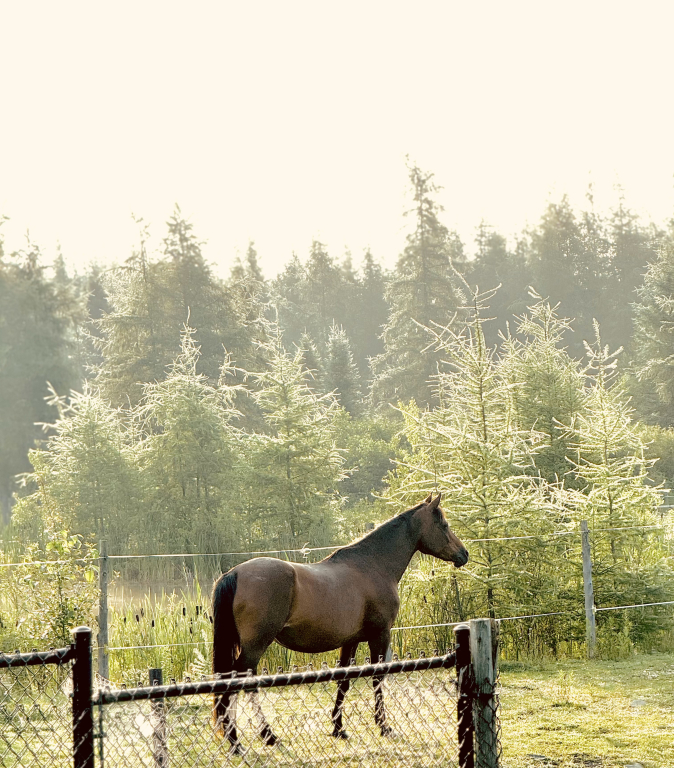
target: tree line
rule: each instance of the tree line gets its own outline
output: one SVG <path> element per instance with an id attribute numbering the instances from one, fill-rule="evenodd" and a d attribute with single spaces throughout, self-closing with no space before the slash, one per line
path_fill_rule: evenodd
<path id="1" fill-rule="evenodd" d="M 140 222 L 138 247 L 120 266 L 69 277 L 61 257 L 47 270 L 34 243 L 11 255 L 0 249 L 0 499 L 7 531 L 43 548 L 65 531 L 87 538 L 106 538 L 114 553 L 215 552 L 326 545 L 350 539 L 403 504 L 414 504 L 432 488 L 442 491 L 458 534 L 476 540 L 470 575 L 434 569 L 432 616 L 497 615 L 541 603 L 575 609 L 582 579 L 573 565 L 574 538 L 544 536 L 571 530 L 583 518 L 596 530 L 597 591 L 605 601 L 653 602 L 673 592 L 671 548 L 665 533 L 644 537 L 641 525 L 663 525 L 658 484 L 674 477 L 671 356 L 674 230 L 644 223 L 620 201 L 610 214 L 573 210 L 566 199 L 548 205 L 540 222 L 511 242 L 482 222 L 472 251 L 444 225 L 432 174 L 410 165 L 409 234 L 395 268 L 387 273 L 368 250 L 356 270 L 350 255 L 338 260 L 317 240 L 304 261 L 294 254 L 275 279 L 264 278 L 253 242 L 223 280 L 206 263 L 197 234 L 177 206 L 169 220 L 160 253 L 147 253 L 148 229 Z M 577 616 L 545 641 L 553 644 L 580 626 Z M 630 629 L 635 637 L 659 622 L 649 616 Z M 533 531 L 538 538 L 512 540 Z"/>

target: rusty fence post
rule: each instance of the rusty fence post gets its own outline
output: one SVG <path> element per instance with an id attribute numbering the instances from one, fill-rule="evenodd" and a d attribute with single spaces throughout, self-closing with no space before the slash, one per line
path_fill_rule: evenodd
<path id="1" fill-rule="evenodd" d="M 153 731 L 153 753 L 154 763 L 157 768 L 168 768 L 169 763 L 168 756 L 167 731 L 166 708 L 164 701 L 161 699 L 157 700 L 153 700 L 151 706 L 151 724 Z M 163 682 L 162 668 L 151 668 L 149 671 L 149 680 L 150 686 L 161 686 Z"/>
<path id="2" fill-rule="evenodd" d="M 497 700 L 495 694 L 498 645 L 497 640 L 498 625 L 492 619 L 475 619 L 470 621 L 470 646 L 475 696 L 473 704 L 476 762 L 477 768 L 498 768 L 500 752 L 497 711 Z"/>
<path id="3" fill-rule="evenodd" d="M 73 724 L 73 746 L 74 768 L 94 768 L 94 729 L 92 699 L 92 629 L 82 626 L 72 630 L 74 658 L 72 671 L 73 683 L 73 698 L 72 702 Z"/>
<path id="4" fill-rule="evenodd" d="M 459 768 L 474 768 L 474 736 L 473 713 L 473 692 L 471 662 L 470 629 L 468 624 L 460 624 L 454 628 L 456 647 L 456 668 L 458 683 L 458 692 L 457 715 L 459 755 Z"/>

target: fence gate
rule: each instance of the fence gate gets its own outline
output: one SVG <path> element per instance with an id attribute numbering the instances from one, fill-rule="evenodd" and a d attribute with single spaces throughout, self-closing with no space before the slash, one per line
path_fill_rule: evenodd
<path id="1" fill-rule="evenodd" d="M 0 765 L 9 768 L 37 765 L 83 768 L 184 768 L 233 765 L 279 766 L 396 765 L 424 768 L 435 765 L 462 768 L 498 768 L 500 755 L 499 725 L 495 683 L 496 634 L 489 620 L 476 620 L 456 628 L 456 649 L 446 654 L 358 666 L 313 669 L 268 675 L 163 683 L 160 670 L 152 670 L 149 687 L 92 690 L 91 630 L 78 627 L 72 647 L 47 653 L 0 655 Z M 211 716 L 214 694 L 233 693 L 230 714 L 235 715 L 243 756 L 232 755 L 230 742 L 216 735 Z M 332 738 L 332 711 L 339 681 L 351 683 L 344 703 L 344 723 L 349 739 Z M 394 735 L 383 738 L 374 718 L 373 680 L 382 678 L 387 722 Z M 281 741 L 273 747 L 266 746 L 259 735 L 266 721 Z"/>

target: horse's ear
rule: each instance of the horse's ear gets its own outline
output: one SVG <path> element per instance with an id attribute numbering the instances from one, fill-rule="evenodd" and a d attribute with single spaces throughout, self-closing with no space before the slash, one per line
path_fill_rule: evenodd
<path id="1" fill-rule="evenodd" d="M 423 503 L 425 504 L 429 504 L 432 500 L 432 493 L 428 495 L 428 496 L 424 501 Z"/>
<path id="2" fill-rule="evenodd" d="M 430 505 L 432 510 L 436 510 L 439 506 L 441 499 L 441 494 L 439 493 L 437 497 L 434 499 Z"/>

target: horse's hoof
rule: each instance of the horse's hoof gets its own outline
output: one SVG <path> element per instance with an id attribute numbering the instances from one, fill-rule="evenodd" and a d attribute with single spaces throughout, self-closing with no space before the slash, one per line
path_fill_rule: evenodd
<path id="1" fill-rule="evenodd" d="M 344 730 L 335 728 L 332 733 L 333 737 L 341 739 L 346 740 L 349 738 L 348 733 Z"/>
<path id="2" fill-rule="evenodd" d="M 398 734 L 392 727 L 386 726 L 381 729 L 381 736 L 385 738 L 396 739 L 398 738 Z"/>
<path id="3" fill-rule="evenodd" d="M 229 753 L 232 756 L 237 756 L 242 757 L 244 754 L 244 750 L 239 741 L 231 746 Z"/>

